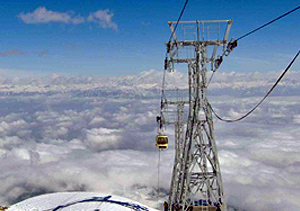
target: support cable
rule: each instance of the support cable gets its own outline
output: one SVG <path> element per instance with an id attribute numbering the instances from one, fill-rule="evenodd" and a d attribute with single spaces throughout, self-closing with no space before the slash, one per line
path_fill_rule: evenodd
<path id="1" fill-rule="evenodd" d="M 213 71 L 208 81 L 207 86 L 207 88 L 210 84 L 214 75 L 216 71 Z"/>
<path id="2" fill-rule="evenodd" d="M 228 43 L 226 52 L 222 54 L 221 58 L 222 57 L 224 56 L 228 56 L 233 49 L 237 46 L 237 41 L 242 39 L 258 31 L 259 30 L 264 28 L 278 20 L 279 20 L 288 15 L 300 9 L 300 5 L 291 10 L 270 21 L 251 31 L 245 34 L 238 38 L 233 40 Z M 213 71 L 213 72 L 207 84 L 207 86 L 209 85 L 216 71 Z"/>
<path id="3" fill-rule="evenodd" d="M 183 7 L 176 23 L 175 28 L 174 26 L 174 31 L 172 32 L 170 36 L 169 41 L 170 42 L 177 28 L 178 24 L 179 23 L 184 12 L 187 4 L 189 0 L 186 0 L 186 1 Z"/>
<path id="4" fill-rule="evenodd" d="M 260 105 L 271 93 L 282 79 L 284 76 L 288 71 L 292 65 L 299 55 L 300 53 L 300 49 L 296 55 L 295 55 L 293 59 L 286 68 L 280 76 L 275 83 L 263 98 L 258 102 L 256 106 L 255 106 L 248 112 L 244 115 L 239 118 L 235 119 L 226 119 L 222 118 L 215 112 L 210 104 L 209 105 L 213 113 L 216 117 L 218 119 L 225 122 L 230 122 L 230 123 L 239 121 L 247 117 L 248 116 L 257 109 Z"/>
<path id="5" fill-rule="evenodd" d="M 300 5 L 295 8 L 287 12 L 272 20 L 253 30 L 240 37 L 236 39 L 236 41 L 240 40 L 250 35 L 263 28 L 282 18 L 299 9 L 300 9 Z"/>
<path id="6" fill-rule="evenodd" d="M 160 196 L 159 198 L 160 190 L 160 159 L 161 149 L 159 149 L 158 165 L 158 177 L 157 184 L 158 190 L 157 191 L 158 197 L 157 195 L 158 201 L 158 209 L 159 207 L 159 200 Z"/>
<path id="7" fill-rule="evenodd" d="M 174 29 L 171 34 L 168 42 L 170 46 L 170 44 L 171 40 L 173 36 L 176 31 L 178 25 L 184 12 L 186 7 L 189 0 L 186 0 L 186 1 L 182 9 L 176 22 L 176 24 L 174 28 Z M 167 60 L 167 55 L 169 51 L 167 51 L 166 54 L 165 58 L 166 57 Z"/>
<path id="8" fill-rule="evenodd" d="M 167 66 L 168 61 L 167 56 L 169 51 L 167 51 L 165 57 L 165 64 L 163 76 L 162 88 L 161 103 L 161 110 L 163 107 L 163 101 L 165 97 L 165 77 L 166 71 L 168 67 L 168 64 Z M 171 40 L 176 30 L 179 23 L 186 8 L 187 4 L 189 0 L 186 0 L 184 5 L 180 13 L 175 26 L 174 29 L 171 34 L 168 42 L 170 46 L 170 44 Z M 160 127 L 161 129 L 161 125 L 160 123 Z"/>
<path id="9" fill-rule="evenodd" d="M 160 117 L 156 117 L 159 118 L 158 125 L 159 123 L 159 129 L 163 128 L 162 127 L 162 118 L 161 120 L 162 115 L 162 111 L 164 108 L 164 101 L 166 97 L 165 96 L 165 81 L 166 73 L 166 69 L 164 69 L 163 76 L 162 84 L 161 97 L 161 112 Z M 158 130 L 159 133 L 162 131 Z"/>

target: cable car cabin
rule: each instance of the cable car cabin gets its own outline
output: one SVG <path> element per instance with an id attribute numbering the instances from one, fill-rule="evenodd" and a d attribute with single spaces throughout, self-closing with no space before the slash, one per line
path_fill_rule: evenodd
<path id="1" fill-rule="evenodd" d="M 156 136 L 156 147 L 159 149 L 167 149 L 168 147 L 168 137 L 165 135 L 160 135 L 162 134 Z"/>
<path id="2" fill-rule="evenodd" d="M 215 206 L 191 206 L 186 210 L 189 211 L 218 211 L 218 208 Z"/>

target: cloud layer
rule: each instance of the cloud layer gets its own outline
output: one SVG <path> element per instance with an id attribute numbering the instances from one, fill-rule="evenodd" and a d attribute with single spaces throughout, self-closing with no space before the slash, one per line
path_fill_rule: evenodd
<path id="1" fill-rule="evenodd" d="M 0 78 L 0 170 L 0 205 L 8 205 L 33 196 L 48 192 L 79 190 L 105 192 L 127 197 L 151 206 L 157 206 L 157 171 L 158 153 L 154 145 L 154 138 L 156 134 L 155 116 L 159 113 L 160 97 L 157 88 L 162 76 L 153 70 L 131 76 L 104 78 L 51 76 L 44 78 Z M 300 112 L 299 88 L 295 81 L 288 97 L 284 94 L 270 97 L 250 116 L 245 120 L 235 124 L 228 124 L 215 120 L 215 134 L 221 166 L 224 188 L 230 210 L 262 211 L 299 210 L 300 206 L 299 200 L 300 148 L 299 136 Z M 245 74 L 237 80 L 245 82 L 234 88 L 234 81 L 224 73 L 224 77 L 215 78 L 214 86 L 233 83 L 231 88 L 237 90 L 229 95 L 212 95 L 210 101 L 216 111 L 224 118 L 235 118 L 245 113 L 256 103 L 264 89 L 264 80 L 261 75 L 253 76 Z M 174 143 L 170 140 L 170 148 L 161 154 L 160 178 L 160 200 L 166 200 L 170 181 L 174 154 Z M 169 84 L 174 86 L 182 84 L 180 78 L 186 76 L 174 73 L 169 76 Z M 242 98 L 238 92 L 251 85 L 251 91 Z M 166 132 L 174 141 L 174 128 L 168 127 Z M 293 78 L 297 78 L 296 72 Z"/>
<path id="2" fill-rule="evenodd" d="M 99 10 L 95 12 L 91 13 L 90 13 L 88 17 L 84 17 L 79 14 L 77 15 L 72 14 L 74 13 L 68 13 L 58 12 L 50 10 L 48 10 L 44 7 L 38 7 L 37 9 L 30 13 L 30 12 L 27 13 L 21 12 L 18 16 L 24 23 L 29 24 L 42 24 L 54 22 L 58 23 L 71 24 L 80 24 L 88 22 L 93 22 L 99 25 L 100 27 L 105 28 L 111 28 L 115 30 L 117 30 L 118 26 L 114 21 L 113 23 L 112 17 L 115 15 L 108 10 L 109 9 L 103 10 Z"/>

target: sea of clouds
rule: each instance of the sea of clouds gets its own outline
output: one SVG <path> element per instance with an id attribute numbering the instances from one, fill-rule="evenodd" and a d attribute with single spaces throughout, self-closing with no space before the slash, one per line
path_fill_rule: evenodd
<path id="1" fill-rule="evenodd" d="M 114 194 L 130 198 L 153 207 L 157 207 L 158 163 L 158 152 L 154 145 L 156 133 L 156 117 L 159 113 L 160 103 L 160 93 L 162 73 L 152 70 L 135 75 L 115 77 L 75 77 L 56 75 L 37 77 L 0 77 L 0 205 L 9 205 L 40 194 L 61 191 L 94 191 Z M 246 119 L 237 123 L 223 123 L 215 118 L 214 125 L 225 193 L 230 209 L 247 211 L 256 210 L 300 210 L 300 204 L 300 100 L 299 96 L 300 86 L 300 72 L 290 72 L 273 93 L 255 112 Z M 254 73 L 236 73 L 216 73 L 209 87 L 210 101 L 215 111 L 221 116 L 227 118 L 236 118 L 244 114 L 256 104 L 275 81 L 279 74 L 272 72 L 266 74 Z M 173 128 L 169 127 L 166 131 L 171 141 L 169 149 L 161 153 L 160 177 L 160 201 L 166 200 L 169 187 L 174 155 Z M 186 89 L 187 76 L 179 72 L 167 73 L 167 89 Z"/>

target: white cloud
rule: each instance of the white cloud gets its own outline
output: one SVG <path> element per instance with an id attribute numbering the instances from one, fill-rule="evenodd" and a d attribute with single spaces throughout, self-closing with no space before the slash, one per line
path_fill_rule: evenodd
<path id="1" fill-rule="evenodd" d="M 4 149 L 10 149 L 14 147 L 15 146 L 21 145 L 22 144 L 22 140 L 19 137 L 15 136 L 7 136 L 1 139 L 0 140 L 0 147 Z"/>
<path id="2" fill-rule="evenodd" d="M 111 28 L 115 30 L 118 30 L 118 27 L 116 23 L 112 21 L 112 17 L 115 15 L 112 13 L 107 9 L 105 10 L 99 10 L 90 14 L 87 19 L 88 21 L 97 23 L 98 24 L 103 28 Z"/>
<path id="3" fill-rule="evenodd" d="M 18 157 L 23 160 L 30 160 L 30 155 L 28 151 L 28 150 L 21 148 L 17 149 L 19 148 L 15 149 L 12 150 L 12 151 L 14 155 L 14 156 Z"/>
<path id="4" fill-rule="evenodd" d="M 294 115 L 293 122 L 294 120 L 294 123 L 300 124 L 300 115 Z"/>
<path id="5" fill-rule="evenodd" d="M 97 125 L 102 123 L 105 122 L 105 118 L 96 116 L 97 117 L 95 117 L 90 121 L 89 125 L 95 126 L 93 125 L 97 126 Z"/>
<path id="6" fill-rule="evenodd" d="M 75 17 L 71 17 L 71 15 L 67 13 L 56 12 L 54 11 L 48 10 L 44 7 L 38 7 L 34 12 L 25 14 L 24 12 L 20 13 L 18 17 L 25 23 L 27 24 L 46 23 L 53 22 L 70 23 L 77 24 L 82 23 L 84 22 L 84 18 L 80 17 L 81 16 Z"/>
<path id="7" fill-rule="evenodd" d="M 88 17 L 83 17 L 80 15 L 74 15 L 74 13 L 67 13 L 52 11 L 53 10 L 48 10 L 44 7 L 39 7 L 31 13 L 27 13 L 21 12 L 18 16 L 24 23 L 29 24 L 50 23 L 52 22 L 68 24 L 80 24 L 88 22 L 93 22 L 99 25 L 100 27 L 105 28 L 111 28 L 117 31 L 118 27 L 116 23 L 112 21 L 112 17 L 115 15 L 108 10 L 109 9 L 103 10 L 99 10 L 95 12 L 90 13 Z M 45 55 L 45 51 L 40 54 Z"/>
<path id="8" fill-rule="evenodd" d="M 121 136 L 119 135 L 120 131 L 120 130 L 115 129 L 99 128 L 94 128 L 90 130 L 87 130 L 87 142 L 93 150 L 101 150 L 116 149 L 119 147 L 119 143 Z"/>

